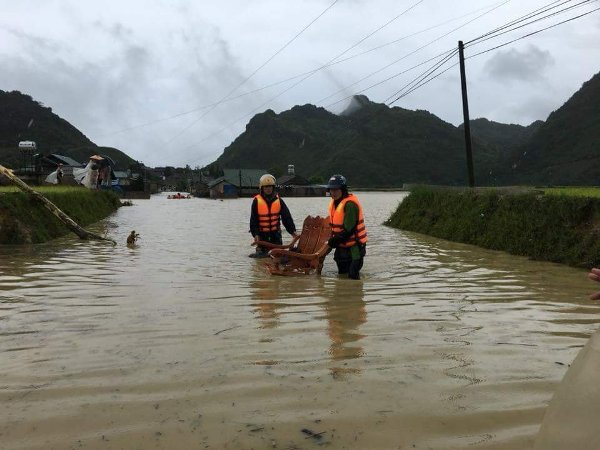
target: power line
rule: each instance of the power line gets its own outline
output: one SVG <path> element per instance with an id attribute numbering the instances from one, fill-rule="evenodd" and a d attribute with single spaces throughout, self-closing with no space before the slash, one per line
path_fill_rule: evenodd
<path id="1" fill-rule="evenodd" d="M 453 65 L 449 66 L 449 67 L 419 84 L 414 87 L 397 98 L 391 102 L 390 101 L 389 106 L 401 99 L 407 96 L 418 89 L 432 81 L 458 65 L 460 63 L 454 63 Z"/>
<path id="2" fill-rule="evenodd" d="M 407 89 L 410 90 L 414 85 L 419 83 L 432 74 L 438 69 L 444 65 L 453 57 L 458 53 L 458 50 L 454 50 L 440 61 L 424 72 L 418 76 L 399 90 L 394 93 L 384 100 L 384 103 L 386 103 L 392 98 L 401 93 Z"/>
<path id="3" fill-rule="evenodd" d="M 441 57 L 442 57 L 456 50 L 450 49 L 437 55 L 402 71 L 395 74 L 391 76 L 357 92 L 358 95 L 363 93 L 371 89 L 387 82 L 397 77 L 413 70 Z M 351 98 L 356 94 L 353 94 L 348 96 L 329 104 L 325 106 L 326 110 L 332 106 Z"/>
<path id="4" fill-rule="evenodd" d="M 419 0 L 393 18 L 362 38 L 357 42 L 328 61 L 317 69 L 309 73 L 297 82 L 262 104 L 251 111 L 228 125 L 213 133 L 205 137 L 201 140 L 185 148 L 190 148 L 198 144 L 203 142 L 217 134 L 225 130 L 241 120 L 275 100 L 307 79 L 324 68 L 329 66 L 333 62 L 340 58 L 354 48 L 355 48 L 363 42 L 395 21 L 425 1 L 426 0 Z"/>
<path id="5" fill-rule="evenodd" d="M 472 46 L 479 39 L 486 37 L 481 42 L 504 33 L 515 30 L 534 23 L 583 5 L 592 0 L 587 0 L 572 6 L 568 7 L 514 28 L 503 32 L 495 36 L 491 36 L 493 33 L 519 23 L 523 21 L 549 11 L 554 8 L 562 6 L 572 0 L 563 1 L 562 4 L 559 0 L 537 9 L 509 23 L 470 41 Z M 442 72 L 434 75 L 435 70 L 446 62 L 442 61 L 436 65 L 429 72 L 425 72 L 391 96 L 386 99 L 385 102 L 389 101 L 389 99 L 397 95 L 404 90 L 406 91 L 393 101 L 392 104 L 438 77 L 456 65 L 456 63 Z M 561 5 L 554 5 L 559 2 Z"/>
<path id="6" fill-rule="evenodd" d="M 395 77 L 399 76 L 416 68 L 424 65 L 433 60 L 437 59 L 450 53 L 456 53 L 455 49 L 450 50 L 442 53 L 434 57 L 420 63 L 390 77 L 370 87 L 365 89 L 361 93 L 371 88 L 384 83 Z M 187 149 L 191 148 L 203 142 L 224 131 L 229 128 L 233 124 L 230 124 L 207 136 L 200 141 L 199 141 L 185 148 Z M 327 108 L 347 99 L 352 97 L 352 95 L 341 100 L 339 100 L 325 107 Z M 198 160 L 194 160 L 193 162 Z"/>
<path id="7" fill-rule="evenodd" d="M 384 66 L 376 71 L 369 74 L 357 81 L 343 88 L 328 96 L 321 99 L 316 102 L 318 104 L 322 103 L 330 98 L 355 86 L 365 80 L 379 73 L 412 55 L 449 35 L 488 14 L 511 1 L 512 0 L 507 0 L 482 14 L 451 30 L 441 35 L 424 45 Z M 364 90 L 371 89 L 369 88 Z"/>
<path id="8" fill-rule="evenodd" d="M 484 38 L 477 41 L 471 43 L 469 46 L 477 45 L 488 40 L 496 38 L 500 36 L 519 29 L 533 24 L 538 22 L 564 13 L 573 9 L 579 8 L 591 2 L 597 0 L 585 0 L 581 2 L 551 13 L 545 16 L 536 19 L 531 21 L 502 31 L 495 34 L 490 35 Z"/>
<path id="9" fill-rule="evenodd" d="M 596 8 L 587 12 L 571 18 L 562 21 L 541 29 L 535 31 L 527 34 L 518 38 L 480 52 L 470 56 L 465 59 L 470 59 L 475 57 L 492 51 L 508 45 L 531 36 L 547 30 L 583 17 L 593 13 L 600 10 L 600 8 Z"/>
<path id="10" fill-rule="evenodd" d="M 172 138 L 165 143 L 165 146 L 177 138 L 212 111 L 220 104 L 255 75 L 260 70 L 264 67 L 295 40 L 305 31 L 328 11 L 340 0 L 335 0 L 308 24 L 304 27 L 291 39 L 287 42 L 278 50 L 261 65 L 256 69 L 247 77 L 227 94 L 214 104 L 204 113 L 198 118 L 185 127 Z"/>
<path id="11" fill-rule="evenodd" d="M 440 27 L 477 13 L 484 10 L 491 8 L 495 9 L 500 6 L 505 5 L 509 0 L 498 3 L 495 3 L 475 10 L 460 16 L 445 21 L 435 25 L 398 38 L 394 40 L 355 54 L 341 60 L 337 60 L 330 65 L 338 64 L 349 60 L 381 49 L 399 42 L 406 39 Z"/>
<path id="12" fill-rule="evenodd" d="M 469 41 L 465 42 L 465 46 L 483 38 L 487 36 L 502 30 L 508 27 L 535 16 L 538 11 L 542 13 L 553 8 L 552 4 L 553 5 L 559 3 L 563 4 L 568 3 L 573 0 L 557 0 L 538 8 L 503 25 L 485 33 Z"/>
<path id="13" fill-rule="evenodd" d="M 468 59 L 473 58 L 511 44 L 518 41 L 542 32 L 547 30 L 583 17 L 600 10 L 600 7 L 562 21 L 527 34 L 518 38 L 480 52 L 465 58 Z M 391 105 L 400 99 L 405 97 L 411 93 L 432 81 L 459 64 L 457 63 L 434 75 L 431 71 L 430 76 L 401 95 L 388 105 Z"/>
<path id="14" fill-rule="evenodd" d="M 439 72 L 435 73 L 456 54 L 455 50 L 448 55 L 446 51 L 442 54 L 407 70 L 413 69 L 445 54 L 446 57 L 398 91 L 387 99 L 387 101 L 394 95 L 402 92 L 398 97 L 389 103 L 390 106 L 396 102 L 431 82 L 458 65 L 458 62 L 452 65 Z M 505 46 L 552 28 L 588 15 L 600 10 L 600 7 L 568 19 L 562 21 L 527 34 L 521 37 L 502 44 L 470 56 L 466 59 L 469 59 Z M 582 5 L 587 1 L 551 14 L 550 17 Z M 521 28 L 526 25 L 530 25 L 548 17 L 542 17 L 517 28 Z M 486 38 L 491 33 L 485 33 Z M 528 13 L 530 19 L 532 13 Z M 468 42 L 474 42 L 477 38 Z M 394 78 L 397 74 L 389 78 Z M 505 26 L 499 28 L 505 29 Z M 376 84 L 382 84 L 382 82 Z"/>
<path id="15" fill-rule="evenodd" d="M 99 137 L 104 137 L 118 134 L 136 129 L 145 127 L 194 113 L 208 108 L 239 99 L 244 97 L 297 79 L 309 74 L 315 73 L 324 68 L 330 67 L 353 59 L 397 43 L 408 38 L 415 36 L 469 16 L 490 8 L 496 9 L 498 7 L 504 5 L 507 1 L 490 4 L 482 8 L 479 8 L 463 15 L 445 21 L 432 26 L 401 37 L 386 43 L 352 55 L 342 59 L 338 59 L 332 62 L 325 67 L 320 66 L 314 69 L 293 76 L 282 80 L 277 81 L 232 97 L 230 96 L 223 100 L 200 106 L 193 109 L 169 116 L 135 125 L 111 132 L 99 135 Z"/>
<path id="16" fill-rule="evenodd" d="M 329 65 L 348 52 L 359 45 L 367 39 L 383 29 L 396 20 L 423 2 L 425 0 L 420 0 L 408 8 L 386 23 L 367 35 L 335 57 L 330 60 L 319 68 L 306 76 L 299 81 L 262 104 L 244 116 L 234 122 L 235 123 L 250 114 L 270 103 L 289 91 L 313 75 Z"/>

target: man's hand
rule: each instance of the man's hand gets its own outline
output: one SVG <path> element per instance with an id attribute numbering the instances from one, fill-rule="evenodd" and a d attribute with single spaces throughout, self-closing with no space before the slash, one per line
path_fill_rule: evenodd
<path id="1" fill-rule="evenodd" d="M 328 246 L 332 248 L 337 248 L 343 241 L 342 237 L 338 236 L 332 236 L 328 241 Z"/>

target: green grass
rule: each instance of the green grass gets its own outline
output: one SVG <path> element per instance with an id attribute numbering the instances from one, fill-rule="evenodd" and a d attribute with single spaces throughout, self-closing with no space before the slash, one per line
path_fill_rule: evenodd
<path id="1" fill-rule="evenodd" d="M 555 188 L 544 188 L 543 190 L 545 194 L 552 195 L 561 195 L 572 196 L 587 197 L 596 198 L 600 197 L 600 187 L 557 187 Z"/>
<path id="2" fill-rule="evenodd" d="M 0 244 L 41 243 L 68 233 L 68 229 L 49 211 L 45 207 L 28 195 L 15 188 L 8 187 L 0 189 Z M 86 226 L 96 222 L 108 216 L 120 206 L 120 201 L 117 195 L 111 192 L 90 190 L 81 187 L 61 186 L 35 188 L 81 226 Z"/>
<path id="3" fill-rule="evenodd" d="M 76 186 L 49 185 L 45 186 L 31 186 L 34 190 L 41 193 L 45 195 L 48 193 L 60 193 L 80 191 L 88 188 L 81 186 Z M 0 193 L 6 193 L 23 192 L 17 187 L 13 185 L 11 186 L 0 186 Z"/>
<path id="4" fill-rule="evenodd" d="M 508 193 L 500 191 L 450 190 L 435 190 L 422 188 L 414 191 L 402 202 L 386 224 L 393 227 L 431 235 L 440 238 L 531 257 L 532 259 L 552 261 L 580 267 L 597 267 L 600 262 L 600 198 L 571 195 L 547 195 L 535 192 L 525 193 Z"/>

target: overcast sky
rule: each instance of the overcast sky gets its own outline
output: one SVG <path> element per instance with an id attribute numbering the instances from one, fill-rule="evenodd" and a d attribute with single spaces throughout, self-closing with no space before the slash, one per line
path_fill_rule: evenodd
<path id="1" fill-rule="evenodd" d="M 54 112 L 70 122 L 97 144 L 116 147 L 148 165 L 204 165 L 213 161 L 244 129 L 251 116 L 270 108 L 279 112 L 298 104 L 313 103 L 338 113 L 347 105 L 345 98 L 457 46 L 457 40 L 468 41 L 552 2 L 548 0 L 454 0 L 339 0 L 277 56 L 239 87 L 242 82 L 330 5 L 334 0 L 260 0 L 180 1 L 108 0 L 101 2 L 57 0 L 0 0 L 0 90 L 18 90 L 51 107 Z M 600 11 L 466 61 L 471 118 L 483 117 L 500 122 L 525 124 L 546 118 L 600 69 Z M 393 105 L 411 109 L 425 109 L 458 126 L 462 121 L 458 65 Z M 595 0 L 565 13 L 465 49 L 469 56 L 600 6 L 600 1 Z M 383 102 L 436 61 L 432 61 L 364 92 L 372 101 Z M 228 96 L 235 97 L 318 68 L 322 69 L 281 95 L 301 77 L 226 102 L 214 108 L 203 108 Z M 341 53 L 343 59 L 392 42 L 380 49 L 322 68 Z M 359 41 L 408 9 L 408 11 L 356 46 Z M 582 1 L 566 2 L 562 8 Z M 379 70 L 374 76 L 354 83 Z"/>

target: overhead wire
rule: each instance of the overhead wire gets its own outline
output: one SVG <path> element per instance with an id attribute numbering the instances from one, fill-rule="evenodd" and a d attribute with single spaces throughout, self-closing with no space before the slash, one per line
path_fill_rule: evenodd
<path id="1" fill-rule="evenodd" d="M 556 8 L 564 5 L 572 0 L 562 2 L 556 1 L 535 10 L 520 18 L 508 23 L 472 40 L 468 41 L 471 45 L 475 45 L 476 41 L 484 42 L 487 40 L 530 25 L 542 20 L 553 17 L 579 7 L 596 0 L 588 0 L 551 13 L 544 17 L 540 17 L 525 24 L 517 25 L 520 23 Z M 399 96 L 388 103 L 390 106 L 415 91 L 426 85 L 458 65 L 458 62 L 440 71 L 441 68 L 450 61 L 451 57 L 456 55 L 457 51 L 445 52 L 437 56 L 410 68 L 402 73 L 415 68 L 440 57 L 446 55 L 443 59 L 421 74 L 391 96 L 386 99 L 386 103 L 395 95 Z M 527 34 L 518 38 L 467 57 L 469 59 L 505 46 L 565 23 L 570 22 L 598 11 L 600 7 L 592 10 L 559 22 Z M 390 79 L 400 75 L 395 73 Z M 370 87 L 384 83 L 380 82 Z"/>
<path id="2" fill-rule="evenodd" d="M 492 51 L 503 47 L 536 34 L 540 33 L 547 30 L 572 21 L 583 17 L 598 11 L 600 11 L 600 7 L 595 9 L 591 10 L 579 15 L 562 21 L 527 34 L 518 38 L 493 47 L 469 56 L 464 59 L 470 59 L 475 57 Z"/>
<path id="3" fill-rule="evenodd" d="M 401 93 L 406 90 L 410 90 L 414 85 L 418 84 L 448 62 L 452 58 L 458 53 L 458 50 L 454 50 L 448 55 L 418 76 L 384 100 L 384 103 L 386 103 L 392 98 L 398 95 L 402 95 Z"/>
<path id="4" fill-rule="evenodd" d="M 547 15 L 523 24 L 506 29 L 502 30 L 502 31 L 488 36 L 482 39 L 474 41 L 465 44 L 466 47 L 469 46 L 477 45 L 488 40 L 496 38 L 500 36 L 517 30 L 533 24 L 556 16 L 564 13 L 587 5 L 591 2 L 598 1 L 596 0 L 585 0 L 581 2 L 551 13 Z"/>
<path id="5" fill-rule="evenodd" d="M 180 136 L 212 111 L 220 104 L 248 81 L 259 71 L 263 68 L 294 41 L 336 4 L 340 0 L 335 0 L 309 23 L 305 26 L 293 37 L 289 40 L 271 56 L 242 81 L 217 102 L 212 105 L 208 110 L 180 131 L 164 144 L 167 145 Z"/>
<path id="6" fill-rule="evenodd" d="M 105 137 L 145 127 L 170 120 L 204 110 L 211 107 L 236 100 L 244 97 L 294 80 L 322 69 L 321 65 L 318 67 L 282 80 L 277 81 L 232 97 L 230 96 L 221 101 L 218 101 L 197 107 L 193 109 L 169 116 L 135 125 L 99 135 L 99 137 Z M 369 49 L 332 62 L 324 68 L 333 66 L 353 59 L 397 43 L 409 38 L 440 27 L 490 8 L 494 8 L 507 2 L 505 1 L 499 3 L 496 2 L 469 12 L 465 14 L 445 21 L 432 26 L 401 37 L 394 40 Z"/>
<path id="7" fill-rule="evenodd" d="M 578 19 L 598 11 L 600 11 L 600 7 L 567 19 L 529 33 L 520 37 L 490 48 L 467 57 L 464 59 L 470 59 L 492 51 L 529 37 L 547 30 Z M 391 105 L 432 81 L 454 67 L 458 66 L 458 62 L 438 73 L 432 72 L 420 82 L 404 92 L 398 97 L 388 104 Z"/>
<path id="8" fill-rule="evenodd" d="M 372 52 L 384 48 L 402 41 L 409 38 L 440 27 L 464 18 L 490 8 L 495 9 L 500 6 L 504 5 L 508 1 L 504 1 L 500 2 L 497 2 L 475 10 L 465 14 L 445 21 L 430 27 L 422 29 L 413 33 L 401 37 L 358 53 L 352 55 L 345 58 L 336 60 L 330 66 L 338 64 Z"/>
<path id="9" fill-rule="evenodd" d="M 534 16 L 539 12 L 544 12 L 556 6 L 561 6 L 556 3 L 564 4 L 570 2 L 574 0 L 555 0 L 524 15 L 512 20 L 511 21 L 493 29 L 479 36 L 474 38 L 469 41 L 465 42 L 465 45 L 479 40 L 504 29 Z"/>
<path id="10" fill-rule="evenodd" d="M 481 42 L 506 33 L 554 16 L 565 12 L 589 2 L 589 0 L 568 7 L 532 21 L 509 29 L 508 28 L 531 18 L 547 12 L 553 9 L 565 5 L 573 0 L 566 1 L 555 1 L 542 7 L 530 12 L 525 15 L 520 17 L 477 38 L 470 40 L 471 45 L 476 45 L 480 39 Z M 416 78 L 385 100 L 385 104 L 393 97 L 398 96 L 390 103 L 390 105 L 405 97 L 421 87 L 427 84 L 440 76 L 458 64 L 458 62 L 440 72 L 436 73 L 450 58 L 446 58 Z M 459 52 L 455 51 L 452 56 Z M 501 34 L 493 34 L 499 32 Z"/>
<path id="11" fill-rule="evenodd" d="M 430 62 L 445 56 L 450 53 L 454 52 L 456 50 L 454 48 L 443 52 L 433 57 L 421 62 L 406 69 L 400 72 L 398 72 L 386 78 L 363 89 L 359 91 L 355 94 L 350 95 L 343 98 L 325 106 L 323 106 L 327 109 L 335 105 L 351 98 L 358 94 L 361 94 L 373 88 L 383 84 L 397 77 L 409 72 Z"/>
<path id="12" fill-rule="evenodd" d="M 257 107 L 239 119 L 234 122 L 235 123 L 265 106 L 289 91 L 316 73 L 329 66 L 333 62 L 351 50 L 359 45 L 367 39 L 383 29 L 399 18 L 407 13 L 423 2 L 425 0 L 419 0 L 380 27 L 368 34 L 350 47 L 345 50 L 311 73 L 278 94 Z"/>
<path id="13" fill-rule="evenodd" d="M 507 30 L 505 28 L 518 24 L 523 21 L 549 11 L 553 9 L 564 5 L 574 0 L 558 0 L 530 12 L 525 15 L 520 17 L 477 38 L 471 40 L 471 45 L 479 39 L 486 37 L 482 42 L 497 35 L 489 36 L 496 32 L 503 31 L 499 35 L 512 31 L 562 13 L 581 6 L 595 0 L 587 0 L 552 13 L 548 15 L 511 29 Z M 356 82 L 341 89 L 335 93 L 322 99 L 317 102 L 317 105 L 328 99 L 336 95 L 353 87 L 368 78 L 399 61 L 397 60 L 393 63 L 388 65 L 383 68 L 364 77 Z M 370 89 L 384 83 L 377 83 L 358 92 L 363 93 Z M 475 20 L 503 5 L 503 3 L 472 20 Z M 354 95 L 349 95 L 338 101 L 331 104 L 331 106 L 352 97 Z M 438 40 L 454 31 L 467 25 L 470 21 L 463 25 L 453 30 L 437 39 Z M 385 81 L 398 76 L 398 73 L 387 79 Z"/>
<path id="14" fill-rule="evenodd" d="M 363 42 L 377 33 L 425 1 L 426 0 L 419 0 L 385 23 L 377 28 L 343 51 L 315 70 L 309 73 L 297 82 L 279 93 L 243 116 L 237 119 L 233 122 L 217 131 L 206 136 L 201 140 L 185 148 L 188 149 L 211 138 L 232 126 L 241 120 L 275 100 L 318 72 L 340 58 L 351 50 L 355 48 Z"/>
<path id="15" fill-rule="evenodd" d="M 442 71 L 424 80 L 409 90 L 403 93 L 398 97 L 392 101 L 388 103 L 388 107 L 392 105 L 399 100 L 409 95 L 413 92 L 437 78 L 458 65 L 460 63 L 455 63 Z"/>
<path id="16" fill-rule="evenodd" d="M 385 70 L 392 66 L 438 41 L 464 27 L 510 2 L 512 0 L 507 0 L 482 14 L 451 30 L 439 36 L 425 44 L 419 47 L 415 50 L 397 59 L 375 71 L 367 75 L 355 82 L 340 89 L 334 93 L 319 100 L 315 103 L 320 104 L 342 92 L 344 92 L 360 83 Z M 374 85 L 361 91 L 362 92 L 371 89 Z"/>

